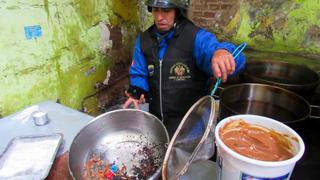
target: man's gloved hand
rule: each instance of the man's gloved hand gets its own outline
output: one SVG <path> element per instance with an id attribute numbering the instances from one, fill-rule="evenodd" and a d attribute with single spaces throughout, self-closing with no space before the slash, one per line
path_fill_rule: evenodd
<path id="1" fill-rule="evenodd" d="M 130 86 L 128 90 L 124 92 L 126 93 L 125 94 L 128 98 L 124 104 L 123 103 L 123 108 L 127 108 L 133 103 L 135 109 L 139 109 L 139 105 L 137 104 L 144 104 L 146 102 L 145 97 L 145 95 L 144 95 L 146 92 L 140 88 L 139 88 L 135 86 Z"/>
<path id="2" fill-rule="evenodd" d="M 233 57 L 231 53 L 224 49 L 220 49 L 216 51 L 215 51 L 214 55 L 211 60 L 211 64 L 214 75 L 218 78 L 220 77 L 222 80 L 222 82 L 226 82 L 228 75 L 232 74 L 235 70 L 235 62 Z"/>

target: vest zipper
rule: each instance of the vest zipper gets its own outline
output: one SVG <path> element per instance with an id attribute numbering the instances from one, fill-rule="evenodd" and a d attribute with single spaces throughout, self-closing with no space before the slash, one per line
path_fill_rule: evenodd
<path id="1" fill-rule="evenodd" d="M 164 120 L 163 111 L 162 96 L 162 61 L 161 59 L 159 60 L 160 66 L 159 64 L 160 68 L 160 72 L 159 70 L 160 75 L 159 78 L 160 76 L 159 84 L 160 82 L 159 87 L 160 87 L 159 90 L 160 91 L 159 94 L 160 98 L 159 96 L 160 100 L 160 110 L 162 123 Z"/>

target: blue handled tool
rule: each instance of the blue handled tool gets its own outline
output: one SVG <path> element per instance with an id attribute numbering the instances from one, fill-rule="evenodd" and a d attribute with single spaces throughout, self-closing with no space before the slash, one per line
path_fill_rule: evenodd
<path id="1" fill-rule="evenodd" d="M 232 55 L 235 60 L 238 56 L 244 49 L 247 45 L 246 43 L 244 43 L 240 44 L 233 52 Z M 212 97 L 215 93 L 222 80 L 221 79 L 220 77 L 219 77 L 216 82 L 212 91 L 211 90 L 211 95 Z"/>

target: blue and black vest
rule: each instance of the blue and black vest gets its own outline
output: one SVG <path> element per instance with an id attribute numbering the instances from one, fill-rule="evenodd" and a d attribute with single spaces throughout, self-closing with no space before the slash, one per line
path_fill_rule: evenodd
<path id="1" fill-rule="evenodd" d="M 207 93 L 206 84 L 208 78 L 205 73 L 199 70 L 193 57 L 194 42 L 196 34 L 199 29 L 191 22 L 187 20 L 184 20 L 175 27 L 175 32 L 169 43 L 161 64 L 160 61 L 158 51 L 158 43 L 156 33 L 156 27 L 152 26 L 141 35 L 141 49 L 147 60 L 147 65 L 149 72 L 149 80 L 148 78 L 150 93 L 149 112 L 164 120 L 169 122 L 171 118 L 182 118 L 191 106 L 201 97 Z M 163 118 L 161 114 L 161 109 L 163 113 Z"/>

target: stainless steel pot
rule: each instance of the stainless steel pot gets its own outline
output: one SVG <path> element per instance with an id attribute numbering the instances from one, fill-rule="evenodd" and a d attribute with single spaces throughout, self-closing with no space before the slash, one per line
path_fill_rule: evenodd
<path id="1" fill-rule="evenodd" d="M 158 167 L 154 174 L 150 174 L 149 178 L 156 179 L 161 176 L 161 166 L 166 151 L 166 147 L 169 141 L 169 136 L 162 122 L 154 116 L 146 112 L 133 109 L 122 109 L 108 112 L 95 118 L 77 134 L 71 145 L 69 155 L 69 169 L 71 174 L 74 178 L 79 180 L 88 178 L 86 174 L 86 165 L 88 162 L 94 155 L 99 157 L 104 162 L 115 163 L 120 167 L 124 164 L 129 175 L 132 175 L 132 170 L 134 166 L 139 167 L 139 163 L 146 158 L 144 153 L 140 154 L 146 146 L 152 153 L 156 167 Z"/>
<path id="2" fill-rule="evenodd" d="M 301 65 L 284 62 L 276 61 L 257 61 L 253 62 L 247 62 L 245 69 L 242 74 L 243 76 L 244 82 L 249 83 L 256 83 L 267 84 L 280 87 L 294 92 L 304 97 L 305 99 L 310 100 L 312 95 L 319 84 L 320 80 L 319 75 L 314 71 L 305 66 Z"/>
<path id="3" fill-rule="evenodd" d="M 295 93 L 279 87 L 269 85 L 261 84 L 245 83 L 247 84 L 238 84 L 227 87 L 223 89 L 220 95 L 219 120 L 232 115 L 243 114 L 252 114 L 264 116 L 272 118 L 287 124 L 294 123 L 302 121 L 311 116 L 312 108 L 308 102 L 303 98 Z"/>

